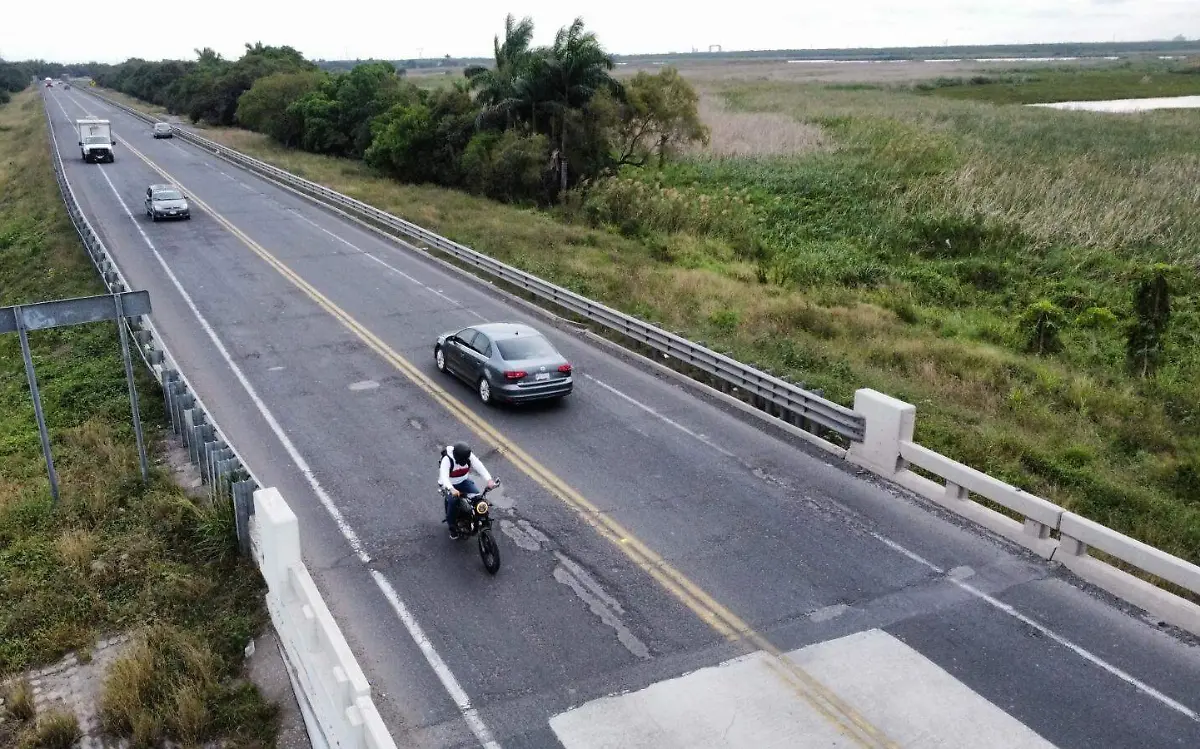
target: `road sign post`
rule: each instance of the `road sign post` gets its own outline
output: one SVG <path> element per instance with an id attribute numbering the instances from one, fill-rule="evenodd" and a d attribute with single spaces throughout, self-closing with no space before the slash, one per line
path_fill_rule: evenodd
<path id="1" fill-rule="evenodd" d="M 132 362 L 129 349 L 122 295 L 116 294 L 114 298 L 117 316 L 116 323 L 118 329 L 131 406 L 132 417 L 137 447 L 139 453 L 140 469 L 143 482 L 148 481 L 148 461 L 144 445 L 138 398 Z"/>
<path id="2" fill-rule="evenodd" d="M 53 462 L 48 431 L 45 420 L 33 362 L 23 315 L 20 306 L 13 308 L 15 312 L 14 319 L 19 336 L 26 374 L 34 405 L 36 419 L 38 424 L 42 448 L 47 468 L 52 497 L 56 505 L 59 499 L 59 490 L 56 471 Z"/>
<path id="3" fill-rule="evenodd" d="M 55 328 L 108 320 L 116 320 L 131 404 L 132 418 L 139 455 L 142 480 L 148 480 L 148 462 L 145 449 L 137 394 L 126 328 L 126 318 L 150 314 L 151 308 L 148 291 L 128 291 L 119 293 L 44 302 L 0 308 L 0 334 L 16 332 L 19 336 L 24 363 L 37 421 L 53 499 L 56 505 L 60 498 L 57 474 L 53 462 L 50 441 L 28 338 L 28 331 Z"/>

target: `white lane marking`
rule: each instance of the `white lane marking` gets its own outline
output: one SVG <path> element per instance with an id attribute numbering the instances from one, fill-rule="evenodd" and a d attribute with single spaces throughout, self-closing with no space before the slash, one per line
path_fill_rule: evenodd
<path id="1" fill-rule="evenodd" d="M 189 155 L 185 150 L 173 142 L 168 141 L 167 145 L 178 152 L 185 157 Z"/>
<path id="2" fill-rule="evenodd" d="M 912 560 L 920 564 L 929 568 L 938 574 L 944 574 L 944 570 L 925 559 L 919 555 L 896 542 L 882 535 L 872 532 L 871 535 L 882 543 Z"/>
<path id="3" fill-rule="evenodd" d="M 360 560 L 365 564 L 371 560 L 359 538 L 319 482 L 311 469 L 230 354 L 211 326 L 199 310 L 193 300 L 135 218 L 108 175 L 101 169 L 102 175 L 130 220 L 210 339 L 245 390 L 298 469 L 304 476 L 321 503 L 334 520 L 342 534 Z"/>
<path id="4" fill-rule="evenodd" d="M 496 741 L 472 704 L 469 697 L 422 629 L 403 603 L 388 580 L 378 570 L 371 570 L 372 576 L 417 645 L 447 692 L 455 702 L 461 714 L 475 736 L 486 749 L 500 749 L 500 744 Z"/>
<path id="5" fill-rule="evenodd" d="M 1200 720 L 1200 714 L 1141 681 L 1135 677 L 1055 632 L 1046 626 L 1016 610 L 1016 608 L 976 588 L 958 577 L 952 575 L 945 578 L 963 590 L 1036 630 L 1047 637 L 1070 650 L 1085 660 L 1115 676 L 1168 707 L 1184 715 L 1194 721 Z M 872 531 L 870 535 L 889 547 L 922 564 L 938 574 L 945 574 L 942 569 L 892 540 Z"/>
<path id="6" fill-rule="evenodd" d="M 430 292 L 481 320 L 487 320 L 484 316 L 472 309 L 464 306 L 456 300 L 425 284 L 414 277 L 396 268 L 370 252 L 359 247 L 348 240 L 320 225 L 297 211 L 292 211 L 295 215 L 319 230 L 402 277 L 421 288 Z"/>
<path id="7" fill-rule="evenodd" d="M 586 373 L 582 376 L 608 391 L 661 420 L 665 423 L 688 435 L 728 457 L 736 457 L 734 454 L 717 445 L 706 437 L 691 430 L 657 411 L 651 407 L 636 400 L 604 382 Z"/>
<path id="8" fill-rule="evenodd" d="M 67 124 L 70 124 L 70 116 L 65 109 L 57 96 L 51 97 L 52 99 L 62 112 L 64 116 L 67 120 Z M 61 159 L 61 153 L 60 156 Z"/>
<path id="9" fill-rule="evenodd" d="M 235 177 L 225 172 L 219 168 L 207 162 L 202 161 L 200 163 L 227 178 L 246 190 L 253 193 L 258 193 L 259 191 L 243 182 Z M 185 153 L 181 147 L 179 150 Z"/>
<path id="10" fill-rule="evenodd" d="M 101 172 L 127 215 L 209 337 L 309 483 L 326 509 L 334 519 L 342 533 L 360 560 L 366 565 L 371 561 L 354 531 L 344 519 L 290 440 L 241 370 L 233 361 L 227 350 L 137 221 L 107 175 Z M 474 734 L 486 749 L 501 749 L 500 744 L 493 739 L 490 731 L 471 705 L 469 698 L 389 582 L 378 572 L 368 568 L 375 582 L 418 646 Z"/>

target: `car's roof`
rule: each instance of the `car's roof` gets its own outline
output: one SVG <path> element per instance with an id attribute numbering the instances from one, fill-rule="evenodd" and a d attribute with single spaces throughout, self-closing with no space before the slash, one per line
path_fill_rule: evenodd
<path id="1" fill-rule="evenodd" d="M 493 322 L 469 326 L 484 333 L 493 340 L 500 340 L 523 336 L 541 336 L 540 332 L 530 326 L 519 323 L 503 322 Z"/>
<path id="2" fill-rule="evenodd" d="M 154 191 L 168 189 L 173 190 L 177 189 L 174 185 L 168 184 L 152 184 L 148 187 Z"/>

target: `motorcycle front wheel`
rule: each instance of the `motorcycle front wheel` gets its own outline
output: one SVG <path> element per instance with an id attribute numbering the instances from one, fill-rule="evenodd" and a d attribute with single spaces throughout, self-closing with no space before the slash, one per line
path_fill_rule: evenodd
<path id="1" fill-rule="evenodd" d="M 480 553 L 486 570 L 491 574 L 496 574 L 499 569 L 501 564 L 499 550 L 489 530 L 485 528 L 480 533 L 478 539 Z"/>

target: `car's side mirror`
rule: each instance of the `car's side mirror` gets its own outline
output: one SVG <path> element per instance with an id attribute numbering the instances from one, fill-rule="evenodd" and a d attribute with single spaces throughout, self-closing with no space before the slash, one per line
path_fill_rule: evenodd
<path id="1" fill-rule="evenodd" d="M 77 145 L 81 146 L 83 145 L 82 141 L 78 141 L 78 143 Z"/>

